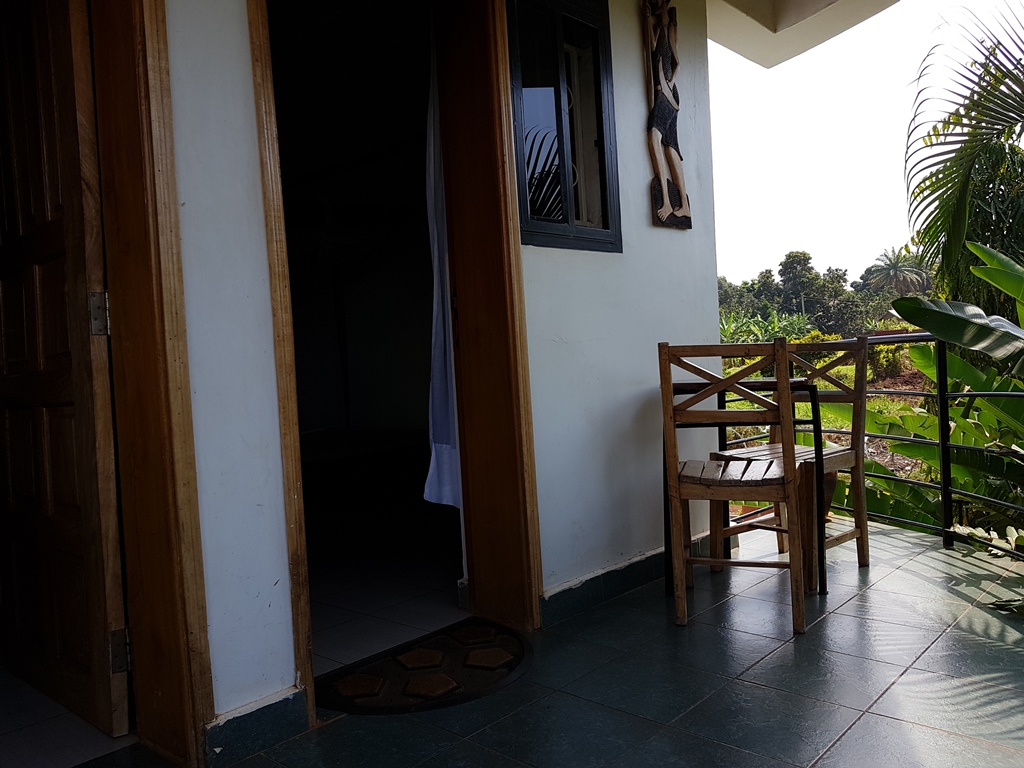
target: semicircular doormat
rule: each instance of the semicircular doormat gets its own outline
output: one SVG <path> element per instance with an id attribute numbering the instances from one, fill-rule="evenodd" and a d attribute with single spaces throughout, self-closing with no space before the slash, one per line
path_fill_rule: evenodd
<path id="1" fill-rule="evenodd" d="M 374 656 L 317 677 L 315 681 L 317 707 L 355 714 L 392 714 L 418 711 L 454 705 L 492 692 L 514 680 L 528 667 L 531 651 L 528 641 L 516 631 L 481 618 L 472 617 Z"/>

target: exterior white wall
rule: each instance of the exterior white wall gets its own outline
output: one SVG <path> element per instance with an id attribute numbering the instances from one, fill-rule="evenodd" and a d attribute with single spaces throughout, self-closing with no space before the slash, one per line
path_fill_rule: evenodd
<path id="1" fill-rule="evenodd" d="M 612 59 L 623 242 L 622 255 L 523 246 L 523 265 L 540 519 L 544 591 L 549 594 L 591 573 L 609 569 L 663 546 L 661 425 L 656 343 L 697 343 L 719 341 L 705 0 L 677 0 L 680 98 L 679 136 L 694 223 L 692 231 L 680 231 L 652 226 L 649 187 L 652 170 L 646 142 L 647 103 L 640 10 L 636 0 L 610 0 Z"/>
<path id="2" fill-rule="evenodd" d="M 295 667 L 269 278 L 246 0 L 166 0 L 171 92 L 198 487 L 215 708 L 218 715 L 294 687 Z"/>

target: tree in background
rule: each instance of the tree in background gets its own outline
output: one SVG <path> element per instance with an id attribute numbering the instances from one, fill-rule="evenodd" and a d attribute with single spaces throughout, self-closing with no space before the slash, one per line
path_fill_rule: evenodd
<path id="1" fill-rule="evenodd" d="M 999 290 L 971 279 L 970 267 L 980 263 L 964 246 L 966 240 L 981 242 L 1003 252 L 1016 263 L 1024 263 L 1024 191 L 1022 184 L 1024 153 L 1019 146 L 1024 128 L 1024 25 L 1011 8 L 1006 8 L 989 27 L 972 12 L 964 8 L 960 44 L 939 44 L 928 53 L 919 69 L 920 86 L 907 138 L 906 176 L 910 201 L 910 219 L 926 263 L 937 265 L 936 284 L 939 297 L 963 300 L 977 305 L 990 314 L 1010 316 L 1014 306 Z"/>
<path id="2" fill-rule="evenodd" d="M 721 315 L 733 314 L 747 316 L 757 314 L 756 310 L 758 303 L 751 291 L 745 288 L 746 283 L 739 285 L 732 284 L 723 276 L 718 276 L 718 287 L 719 311 Z"/>
<path id="3" fill-rule="evenodd" d="M 789 327 L 787 318 L 801 317 L 801 322 L 823 333 L 851 337 L 863 333 L 884 316 L 896 294 L 888 289 L 879 292 L 866 285 L 858 284 L 858 291 L 851 290 L 846 269 L 828 268 L 823 275 L 811 266 L 811 257 L 806 251 L 791 251 L 785 255 L 780 264 L 778 281 L 771 270 L 762 270 L 754 280 L 745 281 L 738 285 L 732 284 L 724 277 L 719 277 L 720 326 L 723 330 L 723 339 L 736 340 L 752 329 Z"/>
<path id="4" fill-rule="evenodd" d="M 779 277 L 781 285 L 781 294 L 780 311 L 791 313 L 814 314 L 816 299 L 822 289 L 820 274 L 811 265 L 811 255 L 805 251 L 791 251 L 784 256 L 779 268 Z"/>
<path id="5" fill-rule="evenodd" d="M 886 249 L 862 274 L 860 278 L 860 285 L 877 293 L 890 289 L 899 297 L 926 294 L 931 287 L 931 279 L 926 269 L 922 267 L 920 259 L 912 252 L 909 244 L 899 248 Z"/>

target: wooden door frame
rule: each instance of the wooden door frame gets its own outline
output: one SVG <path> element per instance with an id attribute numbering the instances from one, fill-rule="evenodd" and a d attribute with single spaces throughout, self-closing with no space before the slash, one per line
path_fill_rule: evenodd
<path id="1" fill-rule="evenodd" d="M 191 411 L 164 8 L 163 0 L 133 0 L 125 4 L 91 3 L 104 227 L 112 326 L 113 370 L 138 736 L 146 743 L 188 764 L 204 764 L 203 730 L 214 718 Z M 503 0 L 439 2 L 435 11 L 447 194 L 451 279 L 457 315 L 455 360 L 462 453 L 464 511 L 471 601 L 475 612 L 527 630 L 540 626 L 541 573 L 518 218 L 512 154 L 507 38 Z M 275 343 L 298 686 L 307 688 L 310 724 L 313 714 L 309 610 L 290 304 L 265 0 L 247 0 L 261 153 Z"/>
<path id="2" fill-rule="evenodd" d="M 104 240 L 108 282 L 116 430 L 137 734 L 142 742 L 188 765 L 205 765 L 204 726 L 215 718 L 196 480 L 171 113 L 167 42 L 163 0 L 132 0 L 122 3 L 91 3 L 91 14 Z"/>
<path id="3" fill-rule="evenodd" d="M 445 176 L 456 381 L 466 545 L 471 606 L 474 612 L 526 631 L 539 628 L 542 584 L 539 529 L 518 207 L 512 128 L 508 39 L 504 0 L 450 0 L 434 4 L 434 31 L 437 56 L 443 166 Z"/>
<path id="4" fill-rule="evenodd" d="M 474 612 L 528 631 L 540 627 L 541 568 L 528 363 L 512 132 L 511 89 L 504 0 L 460 0 L 434 3 L 449 246 L 449 264 L 453 298 L 456 385 L 461 451 L 465 535 L 471 608 Z M 309 652 L 308 585 L 306 575 L 290 300 L 265 0 L 248 0 L 267 226 L 288 519 L 289 557 L 292 568 L 296 653 L 302 677 Z"/>

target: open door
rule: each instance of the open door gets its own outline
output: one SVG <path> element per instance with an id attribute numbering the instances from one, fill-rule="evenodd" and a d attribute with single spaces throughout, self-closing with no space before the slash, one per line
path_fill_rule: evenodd
<path id="1" fill-rule="evenodd" d="M 104 274 L 87 0 L 6 0 L 0 10 L 0 337 L 2 364 L 0 374 L 3 450 L 0 526 L 0 608 L 5 666 L 112 736 L 128 731 L 126 652 L 104 285 Z"/>

